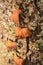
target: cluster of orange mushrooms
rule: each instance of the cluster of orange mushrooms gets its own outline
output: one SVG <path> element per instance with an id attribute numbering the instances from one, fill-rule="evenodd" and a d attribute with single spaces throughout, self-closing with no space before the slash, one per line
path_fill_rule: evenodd
<path id="1" fill-rule="evenodd" d="M 14 29 L 15 33 L 14 32 L 15 36 L 15 37 L 20 38 L 22 37 L 23 38 L 29 37 L 32 33 L 28 28 L 22 28 L 18 26 L 17 25 Z M 19 18 L 19 14 L 23 13 L 22 12 L 19 8 L 14 10 L 12 16 L 11 14 L 10 20 L 14 22 L 15 24 L 19 25 L 19 21 L 20 23 Z M 20 58 L 16 55 L 13 57 L 14 62 L 15 60 L 16 65 L 23 65 L 24 61 L 24 59 Z M 16 42 L 12 42 L 11 40 L 7 40 L 6 42 L 6 46 L 9 48 L 13 48 L 16 49 L 17 47 L 17 46 Z"/>

